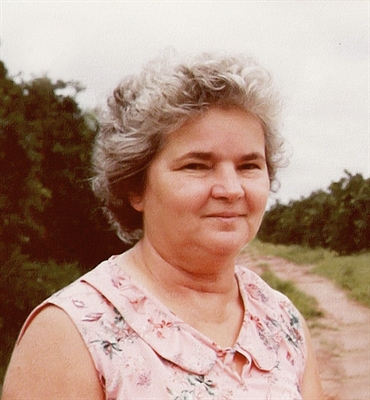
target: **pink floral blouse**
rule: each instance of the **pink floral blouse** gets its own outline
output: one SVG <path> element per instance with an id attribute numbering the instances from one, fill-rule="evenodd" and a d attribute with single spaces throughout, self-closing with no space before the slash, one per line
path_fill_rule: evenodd
<path id="1" fill-rule="evenodd" d="M 301 399 L 300 388 L 305 365 L 306 351 L 303 329 L 300 324 L 297 311 L 286 297 L 273 290 L 254 273 L 243 267 L 236 267 L 236 275 L 246 310 L 242 327 L 235 345 L 231 348 L 222 348 L 181 320 L 118 267 L 114 256 L 44 302 L 31 314 L 24 327 L 23 333 L 36 311 L 47 304 L 53 304 L 64 310 L 70 317 L 78 329 L 92 357 L 107 399 L 171 399 L 175 400 L 216 399 Z M 240 376 L 230 368 L 234 355 L 238 352 L 247 359 Z"/>

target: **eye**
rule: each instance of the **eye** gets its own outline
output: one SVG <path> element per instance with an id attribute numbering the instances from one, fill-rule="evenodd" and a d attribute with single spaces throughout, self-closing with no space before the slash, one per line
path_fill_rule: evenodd
<path id="1" fill-rule="evenodd" d="M 241 164 L 239 167 L 240 170 L 248 170 L 261 169 L 260 165 L 257 163 L 244 163 L 246 164 Z"/>
<path id="2" fill-rule="evenodd" d="M 204 163 L 200 163 L 192 162 L 193 163 L 189 163 L 183 166 L 182 169 L 197 171 L 210 169 L 210 167 L 209 165 Z"/>

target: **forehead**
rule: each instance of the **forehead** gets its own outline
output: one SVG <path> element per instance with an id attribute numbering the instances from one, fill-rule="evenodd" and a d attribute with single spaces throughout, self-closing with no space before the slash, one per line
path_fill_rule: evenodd
<path id="1" fill-rule="evenodd" d="M 224 108 L 212 107 L 199 116 L 189 119 L 179 128 L 169 133 L 166 137 L 163 150 L 182 151 L 191 150 L 197 148 L 207 151 L 219 150 L 220 151 L 232 148 L 236 151 L 242 148 L 244 152 L 248 147 L 255 151 L 265 147 L 264 132 L 263 125 L 259 118 L 252 114 L 238 108 Z"/>

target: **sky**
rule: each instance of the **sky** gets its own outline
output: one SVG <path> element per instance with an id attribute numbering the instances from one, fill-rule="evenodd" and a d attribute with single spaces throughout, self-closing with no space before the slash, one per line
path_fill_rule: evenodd
<path id="1" fill-rule="evenodd" d="M 324 189 L 344 176 L 344 170 L 370 178 L 369 75 L 369 31 L 370 1 L 303 1 L 130 1 L 32 1 L 0 0 L 0 57 L 11 76 L 21 75 L 27 79 L 45 74 L 54 80 L 78 81 L 86 88 L 77 98 L 82 107 L 87 110 L 105 104 L 108 95 L 125 75 L 139 72 L 142 65 L 168 48 L 173 48 L 179 53 L 194 54 L 204 51 L 221 51 L 234 54 L 241 53 L 253 56 L 270 71 L 283 99 L 282 132 L 287 141 L 287 150 L 290 156 L 290 165 L 279 172 L 280 190 L 271 197 L 284 202 L 308 196 L 315 190 Z"/>

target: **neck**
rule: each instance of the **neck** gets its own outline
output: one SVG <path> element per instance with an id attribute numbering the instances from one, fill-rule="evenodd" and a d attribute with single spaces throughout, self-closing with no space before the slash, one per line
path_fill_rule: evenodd
<path id="1" fill-rule="evenodd" d="M 240 330 L 244 314 L 244 308 L 235 274 L 234 258 L 222 264 L 220 259 L 212 264 L 204 261 L 199 257 L 193 257 L 191 264 L 184 263 L 182 259 L 176 262 L 165 258 L 147 241 L 143 239 L 132 249 L 121 256 L 120 264 L 133 278 L 145 286 L 149 291 L 175 314 L 185 322 L 204 334 L 216 343 L 225 347 L 233 346 Z"/>
<path id="2" fill-rule="evenodd" d="M 133 263 L 138 270 L 137 271 L 145 281 L 150 281 L 152 285 L 173 293 L 179 293 L 185 290 L 190 290 L 195 292 L 213 294 L 227 294 L 235 291 L 236 283 L 234 274 L 235 266 L 235 257 L 203 257 L 195 254 L 189 259 L 174 256 L 170 257 L 165 256 L 155 249 L 149 241 L 144 238 L 131 251 Z"/>

